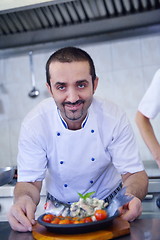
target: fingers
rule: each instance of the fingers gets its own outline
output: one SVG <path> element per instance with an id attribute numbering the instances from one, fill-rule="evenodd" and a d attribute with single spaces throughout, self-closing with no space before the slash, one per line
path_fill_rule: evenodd
<path id="1" fill-rule="evenodd" d="M 34 204 L 30 205 L 32 204 L 27 204 L 26 209 L 26 215 L 32 225 L 36 224 L 35 223 L 35 217 L 36 205 Z"/>
<path id="2" fill-rule="evenodd" d="M 139 199 L 135 197 L 128 203 L 129 204 L 122 206 L 124 207 L 120 209 L 121 218 L 130 222 L 134 221 L 135 219 L 141 215 L 142 211 L 142 204 L 140 200 L 141 199 Z"/>
<path id="3" fill-rule="evenodd" d="M 25 220 L 21 221 L 21 218 L 19 222 L 15 217 L 16 216 L 10 216 L 8 219 L 9 222 L 13 230 L 16 231 L 23 232 L 32 231 L 32 226 L 29 222 L 28 224 L 26 219 L 26 223 Z"/>
<path id="4" fill-rule="evenodd" d="M 35 218 L 34 214 L 36 210 L 36 206 L 32 201 L 28 201 L 28 202 L 15 204 L 12 206 L 8 215 L 8 220 L 13 230 L 22 232 L 31 231 L 32 231 L 32 225 L 36 224 L 35 223 L 34 217 Z"/>

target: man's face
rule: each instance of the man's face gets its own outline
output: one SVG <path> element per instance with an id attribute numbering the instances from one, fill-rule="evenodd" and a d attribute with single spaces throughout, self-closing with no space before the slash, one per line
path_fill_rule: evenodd
<path id="1" fill-rule="evenodd" d="M 69 126 L 74 124 L 76 125 L 81 124 L 85 117 L 86 117 L 87 111 L 92 101 L 93 94 L 96 89 L 98 81 L 96 77 L 93 88 L 92 78 L 90 72 L 89 63 L 86 61 L 80 61 L 78 62 L 65 63 L 57 62 L 52 62 L 49 67 L 51 87 L 51 89 L 47 83 L 47 86 L 56 103 L 56 104 L 60 111 L 62 116 Z"/>

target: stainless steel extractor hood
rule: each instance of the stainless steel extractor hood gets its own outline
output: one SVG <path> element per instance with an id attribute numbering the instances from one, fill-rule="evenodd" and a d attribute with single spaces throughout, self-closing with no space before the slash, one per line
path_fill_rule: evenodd
<path id="1" fill-rule="evenodd" d="M 108 38 L 112 38 L 118 35 L 120 35 L 127 31 L 131 34 L 137 31 L 142 32 L 144 27 L 154 30 L 156 26 L 160 27 L 160 0 L 53 0 L 55 1 L 50 1 L 18 8 L 6 10 L 2 10 L 0 13 L 0 48 L 1 50 L 10 48 L 26 46 L 37 44 L 52 43 L 63 40 L 86 38 L 88 37 L 93 38 L 99 37 L 105 34 Z"/>

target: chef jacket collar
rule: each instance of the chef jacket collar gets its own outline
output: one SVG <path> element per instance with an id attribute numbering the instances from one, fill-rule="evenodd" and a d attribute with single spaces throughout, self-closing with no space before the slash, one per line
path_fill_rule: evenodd
<path id="1" fill-rule="evenodd" d="M 68 129 L 68 126 L 66 122 L 61 115 L 60 110 L 57 108 L 58 113 L 61 120 L 65 128 Z M 85 128 L 84 127 L 86 123 L 88 118 L 88 113 L 86 117 L 84 120 L 81 125 L 81 128 Z"/>

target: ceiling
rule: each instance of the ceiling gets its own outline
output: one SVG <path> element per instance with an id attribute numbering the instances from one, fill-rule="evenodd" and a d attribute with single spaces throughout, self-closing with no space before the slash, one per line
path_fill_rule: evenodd
<path id="1" fill-rule="evenodd" d="M 59 41 L 66 41 L 70 39 L 91 38 L 97 38 L 104 35 L 110 38 L 121 35 L 128 31 L 130 34 L 138 32 L 139 34 L 143 32 L 143 28 L 146 27 L 152 31 L 159 31 L 160 21 L 160 0 L 55 0 L 53 1 L 47 1 L 32 5 L 24 6 L 2 10 L 0 12 L 0 49 L 15 48 L 46 43 L 53 43 Z M 154 27 L 158 25 L 158 30 Z"/>

